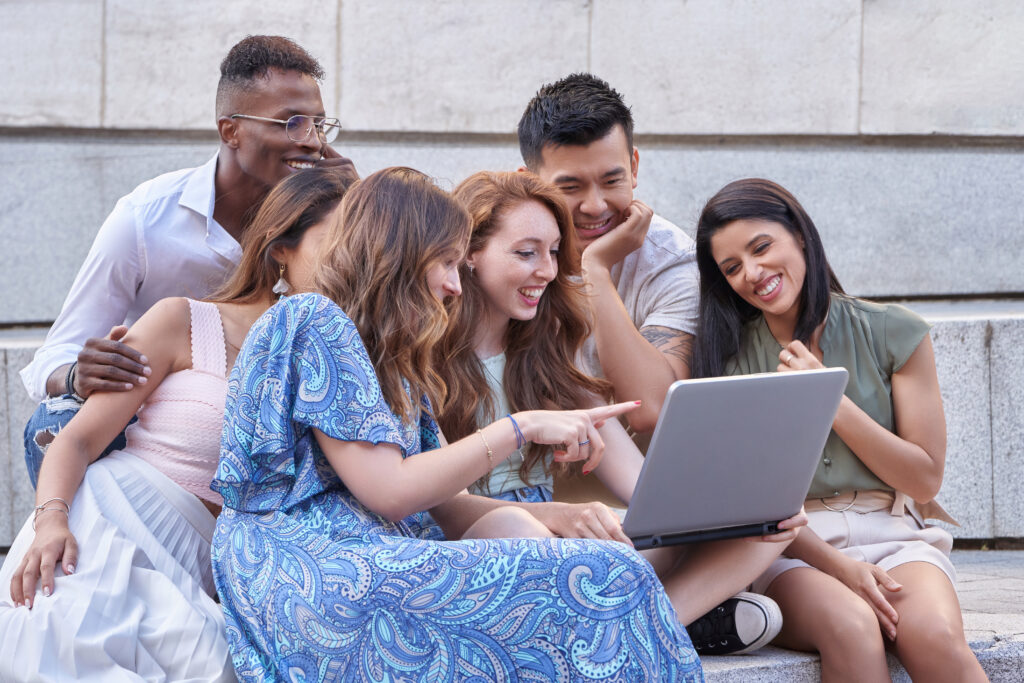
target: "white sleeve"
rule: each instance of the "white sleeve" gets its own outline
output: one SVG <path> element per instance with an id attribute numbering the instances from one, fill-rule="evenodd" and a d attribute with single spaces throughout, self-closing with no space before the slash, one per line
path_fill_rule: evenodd
<path id="1" fill-rule="evenodd" d="M 138 228 L 133 205 L 123 197 L 102 225 L 85 260 L 76 277 L 58 316 L 48 333 L 44 345 L 37 350 L 31 363 L 19 373 L 30 396 L 40 402 L 46 395 L 46 380 L 57 367 L 75 361 L 87 338 L 106 336 L 113 326 L 124 322 L 143 280 L 142 263 L 140 257 L 142 233 Z"/>
<path id="2" fill-rule="evenodd" d="M 680 331 L 692 335 L 696 333 L 699 301 L 699 275 L 695 260 L 691 258 L 686 258 L 670 264 L 655 274 L 645 283 L 643 297 L 643 308 L 647 312 L 639 327 L 660 326 Z"/>

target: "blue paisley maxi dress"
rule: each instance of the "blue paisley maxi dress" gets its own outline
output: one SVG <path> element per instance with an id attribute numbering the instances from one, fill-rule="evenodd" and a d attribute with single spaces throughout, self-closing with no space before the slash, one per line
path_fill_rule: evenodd
<path id="1" fill-rule="evenodd" d="M 438 427 L 425 409 L 416 425 L 404 424 L 385 402 L 372 365 L 354 324 L 336 304 L 318 294 L 292 296 L 272 307 L 252 328 L 231 374 L 219 466 L 212 487 L 225 498 L 212 545 L 214 576 L 226 618 L 229 647 L 239 679 L 259 681 L 701 681 L 701 665 L 651 566 L 630 548 L 617 543 L 564 539 L 513 539 L 444 541 L 426 512 L 392 524 L 363 506 L 336 475 L 313 438 L 313 427 L 336 439 L 396 444 L 406 456 L 439 447 Z"/>

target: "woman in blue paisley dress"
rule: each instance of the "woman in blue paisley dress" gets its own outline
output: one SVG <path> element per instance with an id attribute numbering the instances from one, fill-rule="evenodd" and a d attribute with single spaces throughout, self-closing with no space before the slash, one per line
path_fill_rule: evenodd
<path id="1" fill-rule="evenodd" d="M 269 310 L 252 328 L 231 375 L 220 461 L 213 487 L 225 500 L 213 542 L 214 575 L 226 618 L 229 646 L 237 673 L 242 680 L 589 681 L 703 680 L 699 662 L 651 566 L 624 544 L 588 540 L 477 538 L 530 522 L 530 517 L 513 507 L 497 508 L 469 524 L 466 540 L 445 542 L 442 530 L 455 520 L 462 527 L 464 489 L 528 441 L 562 445 L 563 459 L 599 462 L 604 446 L 596 426 L 629 408 L 626 403 L 584 411 L 526 411 L 507 416 L 448 446 L 433 420 L 432 405 L 443 405 L 446 389 L 427 361 L 446 326 L 442 298 L 461 293 L 457 270 L 468 243 L 470 217 L 449 196 L 417 171 L 393 167 L 358 182 L 344 200 L 336 228 L 321 248 L 316 293 L 289 297 Z"/>

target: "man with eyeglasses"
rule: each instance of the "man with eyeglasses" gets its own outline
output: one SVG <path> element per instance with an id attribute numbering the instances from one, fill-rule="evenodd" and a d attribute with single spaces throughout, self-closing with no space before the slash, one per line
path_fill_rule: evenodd
<path id="1" fill-rule="evenodd" d="M 146 382 L 150 371 L 145 357 L 120 341 L 131 324 L 159 299 L 171 296 L 206 297 L 224 282 L 241 257 L 240 239 L 252 214 L 271 188 L 287 175 L 315 166 L 335 166 L 341 174 L 357 176 L 351 161 L 330 147 L 340 128 L 338 119 L 326 118 L 318 83 L 324 75 L 321 65 L 294 41 L 278 36 L 250 36 L 235 45 L 223 60 L 216 100 L 220 144 L 217 154 L 203 166 L 172 172 L 145 182 L 119 201 L 100 229 L 44 344 L 20 375 L 30 395 L 41 403 L 25 428 L 26 464 L 34 487 L 44 451 L 58 431 L 76 413 L 82 401 L 95 391 L 127 391 Z M 107 450 L 124 447 L 123 434 Z"/>

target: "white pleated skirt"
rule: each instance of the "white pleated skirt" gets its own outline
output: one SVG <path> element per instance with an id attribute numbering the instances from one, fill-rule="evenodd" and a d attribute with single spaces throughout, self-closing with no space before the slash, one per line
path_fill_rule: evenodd
<path id="1" fill-rule="evenodd" d="M 235 677 L 227 649 L 223 614 L 215 596 L 209 550 L 216 520 L 202 503 L 153 467 L 130 453 L 118 451 L 90 465 L 71 507 L 70 526 L 80 548 L 75 574 L 66 576 L 57 565 L 54 593 L 47 598 L 37 589 L 31 610 L 12 605 L 9 582 L 34 537 L 30 519 L 21 529 L 0 572 L 0 681 L 234 681 Z"/>

